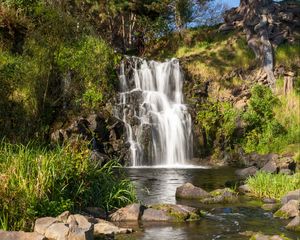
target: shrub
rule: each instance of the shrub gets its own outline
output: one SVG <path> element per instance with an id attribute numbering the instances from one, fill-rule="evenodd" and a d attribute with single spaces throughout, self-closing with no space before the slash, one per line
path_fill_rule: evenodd
<path id="1" fill-rule="evenodd" d="M 287 193 L 294 190 L 298 189 L 300 185 L 300 175 L 299 173 L 289 176 L 291 175 L 281 174 L 273 174 L 265 172 L 258 172 L 255 176 L 249 177 L 246 181 L 246 182 L 249 186 L 253 195 L 260 198 L 271 198 L 279 200 Z"/>
<path id="2" fill-rule="evenodd" d="M 277 97 L 273 95 L 271 89 L 265 86 L 260 85 L 256 85 L 252 88 L 251 93 L 252 93 L 247 111 L 241 116 L 247 125 L 245 137 L 242 141 L 242 146 L 246 152 L 250 152 L 255 151 L 261 153 L 268 153 L 273 151 L 278 152 L 282 145 L 282 139 L 287 133 L 287 129 L 276 119 L 275 115 L 274 108 L 281 105 L 281 103 Z"/>
<path id="3" fill-rule="evenodd" d="M 85 144 L 79 143 L 75 146 L 57 147 L 51 151 L 42 147 L 38 147 L 33 144 L 25 145 L 13 145 L 2 141 L 0 148 L 0 177 L 2 186 L 0 189 L 0 229 L 7 229 L 16 230 L 23 229 L 31 230 L 34 219 L 41 216 L 55 216 L 63 211 L 81 209 L 87 206 L 98 206 L 110 211 L 113 208 L 121 207 L 136 200 L 133 186 L 124 176 L 119 164 L 115 161 L 111 161 L 102 167 L 100 167 L 89 159 L 89 150 Z"/>

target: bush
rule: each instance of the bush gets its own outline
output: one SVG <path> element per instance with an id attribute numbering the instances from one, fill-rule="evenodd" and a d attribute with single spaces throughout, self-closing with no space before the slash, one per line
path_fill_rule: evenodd
<path id="1" fill-rule="evenodd" d="M 263 172 L 258 172 L 256 175 L 247 179 L 246 182 L 249 186 L 253 195 L 260 198 L 271 198 L 279 200 L 287 193 L 294 190 L 298 189 L 300 185 L 300 175 L 299 173 L 289 176 L 291 175 L 281 174 L 274 174 Z"/>
<path id="2" fill-rule="evenodd" d="M 42 147 L 38 147 L 33 144 L 25 145 L 13 145 L 2 141 L 0 148 L 0 177 L 2 186 L 0 189 L 0 229 L 4 229 L 17 230 L 22 229 L 31 230 L 34 219 L 41 216 L 55 216 L 63 211 L 81 209 L 87 206 L 94 206 L 101 207 L 107 210 L 124 206 L 136 200 L 133 186 L 124 176 L 120 165 L 116 161 L 111 161 L 102 167 L 98 166 L 89 159 L 89 150 L 85 144 L 79 143 L 75 146 L 60 147 L 50 150 Z"/>
<path id="3" fill-rule="evenodd" d="M 251 152 L 255 151 L 261 153 L 278 152 L 281 147 L 282 138 L 287 135 L 287 131 L 283 125 L 276 119 L 275 115 L 274 108 L 281 105 L 281 103 L 277 97 L 273 95 L 271 89 L 265 86 L 259 85 L 255 85 L 251 91 L 251 96 L 248 108 L 246 112 L 241 116 L 247 125 L 245 137 L 242 141 L 242 146 L 246 152 Z"/>

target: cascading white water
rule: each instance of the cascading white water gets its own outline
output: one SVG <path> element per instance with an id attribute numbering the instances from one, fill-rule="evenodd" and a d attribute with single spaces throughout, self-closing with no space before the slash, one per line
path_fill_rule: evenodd
<path id="1" fill-rule="evenodd" d="M 130 144 L 132 166 L 148 166 L 159 165 L 172 166 L 185 164 L 187 160 L 191 158 L 192 148 L 191 118 L 183 101 L 182 89 L 183 81 L 183 77 L 178 60 L 174 59 L 164 62 L 148 61 L 138 58 L 131 58 L 129 67 L 132 73 L 131 76 L 126 76 L 125 71 L 129 69 L 122 62 L 119 76 L 121 89 L 119 97 L 119 102 L 116 114 L 125 124 L 127 135 L 127 139 Z"/>

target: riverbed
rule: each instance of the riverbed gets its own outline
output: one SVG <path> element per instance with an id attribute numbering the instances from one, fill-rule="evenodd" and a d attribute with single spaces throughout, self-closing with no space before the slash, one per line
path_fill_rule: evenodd
<path id="1" fill-rule="evenodd" d="M 260 208 L 261 202 L 257 200 L 242 196 L 238 202 L 233 204 L 213 205 L 205 205 L 201 204 L 197 201 L 184 201 L 176 200 L 175 195 L 176 188 L 184 183 L 189 182 L 208 191 L 220 188 L 228 187 L 235 188 L 238 180 L 233 168 L 224 167 L 220 168 L 200 168 L 173 169 L 165 168 L 127 168 L 126 172 L 128 176 L 132 181 L 136 188 L 138 199 L 144 204 L 150 205 L 156 203 L 168 203 L 183 204 L 199 208 L 207 212 L 207 215 L 199 221 L 183 223 L 163 223 L 131 224 L 126 226 L 133 227 L 136 231 L 133 235 L 121 236 L 117 239 L 158 240 L 162 239 L 175 240 L 191 240 L 198 239 L 202 240 L 219 239 L 248 239 L 250 238 L 239 234 L 246 231 L 259 231 L 265 234 L 282 234 L 293 239 L 297 239 L 296 233 L 288 231 L 283 227 L 288 223 L 286 220 L 274 219 L 271 212 L 264 211 Z"/>

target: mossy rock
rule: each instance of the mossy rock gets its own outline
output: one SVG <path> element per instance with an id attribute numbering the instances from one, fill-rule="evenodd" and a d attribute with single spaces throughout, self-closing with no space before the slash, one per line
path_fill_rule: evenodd
<path id="1" fill-rule="evenodd" d="M 238 201 L 237 193 L 233 190 L 228 188 L 223 188 L 225 189 L 218 189 L 211 192 L 210 193 L 211 197 L 208 197 L 201 200 L 200 199 L 201 203 L 209 204 L 226 203 L 233 203 Z"/>
<path id="2" fill-rule="evenodd" d="M 189 207 L 189 206 L 170 204 L 156 204 L 151 206 L 151 208 L 158 210 L 162 210 L 164 211 L 177 222 L 191 221 L 195 221 L 200 219 L 201 217 L 200 211 L 195 208 Z"/>

